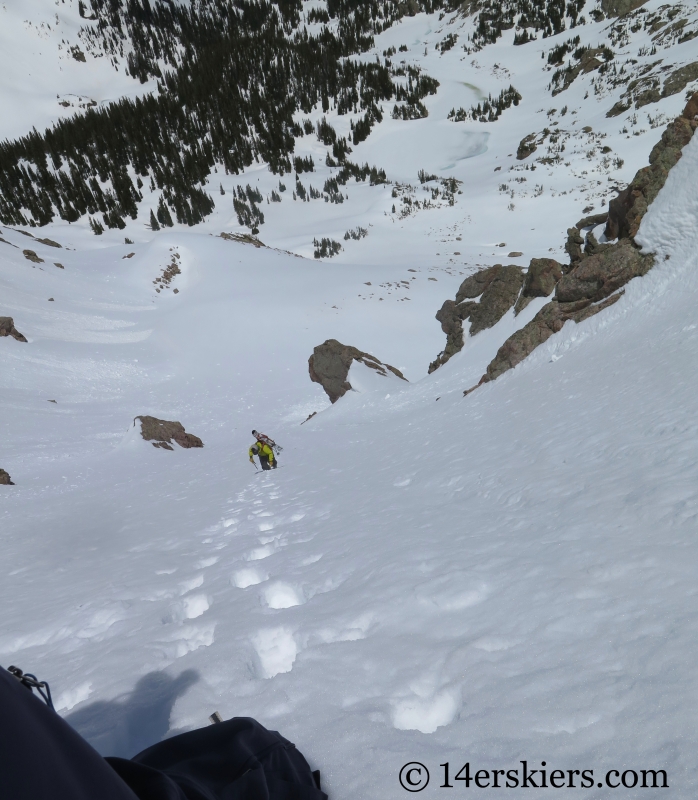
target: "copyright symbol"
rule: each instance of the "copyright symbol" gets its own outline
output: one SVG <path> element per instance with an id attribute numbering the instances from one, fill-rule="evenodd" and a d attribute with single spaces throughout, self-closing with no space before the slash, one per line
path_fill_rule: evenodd
<path id="1" fill-rule="evenodd" d="M 410 792 L 419 792 L 426 788 L 429 782 L 429 772 L 425 766 L 419 762 L 409 762 L 401 768 L 399 775 L 400 784 L 406 790 Z"/>

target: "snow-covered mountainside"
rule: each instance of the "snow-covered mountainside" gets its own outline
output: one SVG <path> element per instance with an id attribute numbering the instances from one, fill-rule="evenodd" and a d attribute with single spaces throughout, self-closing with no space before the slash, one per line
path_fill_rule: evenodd
<path id="1" fill-rule="evenodd" d="M 698 88 L 698 9 L 691 3 L 524 3 L 366 3 L 381 14 L 362 17 L 362 4 L 337 1 L 271 4 L 260 23 L 253 3 L 235 3 L 216 29 L 233 38 L 247 24 L 256 44 L 284 49 L 265 64 L 253 59 L 206 100 L 186 92 L 214 61 L 219 40 L 194 36 L 177 14 L 195 14 L 206 35 L 209 3 L 142 3 L 157 15 L 148 40 L 130 18 L 106 13 L 125 4 L 4 0 L 0 21 L 0 466 L 0 556 L 0 665 L 16 664 L 50 681 L 60 713 L 103 754 L 130 756 L 161 738 L 206 724 L 208 715 L 252 716 L 298 744 L 333 799 L 398 797 L 402 764 L 421 761 L 433 776 L 422 797 L 438 796 L 444 765 L 485 769 L 594 770 L 593 786 L 577 787 L 579 797 L 602 797 L 608 771 L 665 770 L 672 798 L 694 797 L 696 732 L 690 700 L 698 690 L 692 659 L 696 629 L 696 384 L 691 366 L 698 355 L 698 139 L 691 97 Z M 407 380 L 354 359 L 339 380 L 352 387 L 334 403 L 309 374 L 308 359 L 325 340 L 338 340 L 395 367 Z M 463 280 L 501 263 L 515 294 L 473 329 L 486 295 L 463 292 Z M 141 437 L 141 415 L 179 422 L 205 446 L 167 450 Z M 253 427 L 282 444 L 281 471 L 257 474 L 247 460 Z M 294 89 L 276 119 L 242 84 Z M 525 291 L 541 261 L 555 278 L 544 292 Z M 562 310 L 532 348 L 528 334 L 552 308 Z M 242 111 L 215 124 L 228 87 Z M 320 53 L 336 58 L 321 75 L 303 71 Z"/>

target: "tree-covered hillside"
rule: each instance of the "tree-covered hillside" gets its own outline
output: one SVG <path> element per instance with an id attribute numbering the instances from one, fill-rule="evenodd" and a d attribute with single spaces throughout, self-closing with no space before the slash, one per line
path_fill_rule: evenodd
<path id="1" fill-rule="evenodd" d="M 57 216 L 71 223 L 88 214 L 94 231 L 124 227 L 126 217 L 136 218 L 144 184 L 160 192 L 154 211 L 160 225 L 197 223 L 213 210 L 215 203 L 205 188 L 208 177 L 216 167 L 237 174 L 255 160 L 266 162 L 274 173 L 291 172 L 295 138 L 308 132 L 294 121 L 294 112 L 333 108 L 338 114 L 364 114 L 352 127 L 354 143 L 363 141 L 383 115 L 379 103 L 396 99 L 391 116 L 406 120 L 424 117 L 427 112 L 420 99 L 436 91 L 437 82 L 411 68 L 407 84 L 392 79 L 406 74 L 386 58 L 366 63 L 349 58 L 372 47 L 374 36 L 406 14 L 457 8 L 476 13 L 476 28 L 467 47 L 477 48 L 493 40 L 516 22 L 545 36 L 576 24 L 584 0 L 565 5 L 561 0 L 513 0 L 496 4 L 488 0 L 464 6 L 451 0 L 409 0 L 404 4 L 391 1 L 328 0 L 326 9 L 315 9 L 304 15 L 301 0 L 195 0 L 185 5 L 163 0 L 91 0 L 78 6 L 86 24 L 80 34 L 87 49 L 108 56 L 116 64 L 125 59 L 129 74 L 142 82 L 155 77 L 159 91 L 136 99 L 123 99 L 59 122 L 42 134 L 35 130 L 18 140 L 0 143 L 0 222 L 11 225 L 46 225 Z M 347 162 L 350 144 L 343 139 L 333 142 L 333 156 L 352 176 L 365 176 L 370 170 Z"/>

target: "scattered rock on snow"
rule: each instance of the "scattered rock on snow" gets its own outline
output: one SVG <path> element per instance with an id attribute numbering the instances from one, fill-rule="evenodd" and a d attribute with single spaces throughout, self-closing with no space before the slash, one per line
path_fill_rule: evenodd
<path id="1" fill-rule="evenodd" d="M 351 364 L 355 360 L 373 369 L 380 375 L 387 376 L 386 370 L 391 372 L 402 380 L 406 380 L 401 372 L 397 369 L 380 361 L 372 355 L 363 352 L 354 347 L 345 345 L 333 338 L 314 348 L 314 352 L 309 359 L 309 372 L 311 380 L 322 385 L 333 404 L 348 391 L 353 389 L 347 379 Z"/>
<path id="2" fill-rule="evenodd" d="M 10 476 L 4 469 L 0 469 L 0 485 L 15 485 Z"/>
<path id="3" fill-rule="evenodd" d="M 37 242 L 51 247 L 62 249 L 62 246 L 58 243 L 48 238 L 44 238 L 40 239 L 36 239 Z"/>
<path id="4" fill-rule="evenodd" d="M 262 242 L 256 236 L 244 233 L 233 233 L 221 232 L 220 237 L 226 240 L 244 243 L 251 244 L 258 248 L 265 247 L 267 246 Z"/>
<path id="5" fill-rule="evenodd" d="M 184 449 L 204 447 L 202 440 L 193 434 L 187 433 L 180 422 L 161 420 L 151 416 L 138 416 L 133 420 L 140 420 L 142 438 L 153 443 L 153 446 L 171 450 L 175 449 L 170 445 L 173 440 Z"/>
<path id="6" fill-rule="evenodd" d="M 27 260 L 29 260 L 34 263 L 44 263 L 43 259 L 39 257 L 35 251 L 28 249 L 24 249 L 23 254 Z"/>
<path id="7" fill-rule="evenodd" d="M 0 337 L 11 336 L 19 342 L 27 342 L 27 340 L 14 326 L 13 318 L 9 317 L 0 317 Z"/>

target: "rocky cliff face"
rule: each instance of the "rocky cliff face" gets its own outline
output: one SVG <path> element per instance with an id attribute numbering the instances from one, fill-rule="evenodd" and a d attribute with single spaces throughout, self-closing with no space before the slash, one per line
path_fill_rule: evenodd
<path id="1" fill-rule="evenodd" d="M 351 364 L 355 360 L 374 370 L 380 375 L 387 376 L 388 371 L 392 373 L 401 379 L 406 380 L 400 370 L 382 362 L 370 354 L 361 351 L 354 347 L 345 345 L 331 338 L 315 348 L 309 359 L 309 372 L 311 380 L 322 385 L 333 404 L 348 391 L 353 389 L 347 379 Z"/>
<path id="2" fill-rule="evenodd" d="M 624 238 L 632 238 L 637 234 L 642 218 L 666 181 L 669 171 L 681 157 L 683 148 L 691 139 L 696 127 L 694 104 L 698 106 L 695 94 L 683 113 L 668 125 L 660 140 L 650 153 L 650 165 L 638 171 L 629 186 L 610 202 L 608 222 L 605 231 L 607 239 Z"/>
<path id="3" fill-rule="evenodd" d="M 666 181 L 669 171 L 681 157 L 683 148 L 689 142 L 698 126 L 698 92 L 687 103 L 682 115 L 671 122 L 650 155 L 650 166 L 640 170 L 626 190 L 610 203 L 606 234 L 607 238 L 618 238 L 616 242 L 600 245 L 591 232 L 583 238 L 580 229 L 585 219 L 569 230 L 566 249 L 570 257 L 570 265 L 562 268 L 564 273 L 556 282 L 554 299 L 543 307 L 531 322 L 515 333 L 501 346 L 478 385 L 491 381 L 518 364 L 537 347 L 562 328 L 568 320 L 580 322 L 616 302 L 622 294 L 621 288 L 633 278 L 645 275 L 654 264 L 654 256 L 641 254 L 633 238 L 639 229 L 642 218 Z M 601 220 L 594 218 L 590 224 L 599 224 Z"/>
<path id="4" fill-rule="evenodd" d="M 552 259 L 532 259 L 525 275 L 520 268 L 496 265 L 468 277 L 461 286 L 454 301 L 446 300 L 436 316 L 447 336 L 446 348 L 429 367 L 431 373 L 464 347 L 463 321 L 471 319 L 470 335 L 493 325 L 513 306 L 517 315 L 535 297 L 555 296 L 531 321 L 505 341 L 477 385 L 493 380 L 516 365 L 569 321 L 581 322 L 617 301 L 622 293 L 622 287 L 634 278 L 645 275 L 654 264 L 653 255 L 642 255 L 634 240 L 644 214 L 665 183 L 670 170 L 682 156 L 682 150 L 691 139 L 698 125 L 698 92 L 688 102 L 682 114 L 670 123 L 650 154 L 648 167 L 639 170 L 628 187 L 610 202 L 608 213 L 584 218 L 569 230 L 565 248 L 570 260 L 566 266 Z M 599 244 L 591 229 L 605 221 L 605 237 L 616 241 Z"/>
<path id="5" fill-rule="evenodd" d="M 524 274 L 521 268 L 513 265 L 505 266 L 499 264 L 478 272 L 465 279 L 457 292 L 455 302 L 447 300 L 436 315 L 436 319 L 441 323 L 442 329 L 447 336 L 447 343 L 445 348 L 429 366 L 430 374 L 464 347 L 463 321 L 470 320 L 470 336 L 495 325 L 515 303 L 521 291 L 524 280 Z M 475 302 L 474 298 L 479 298 L 479 302 Z"/>

